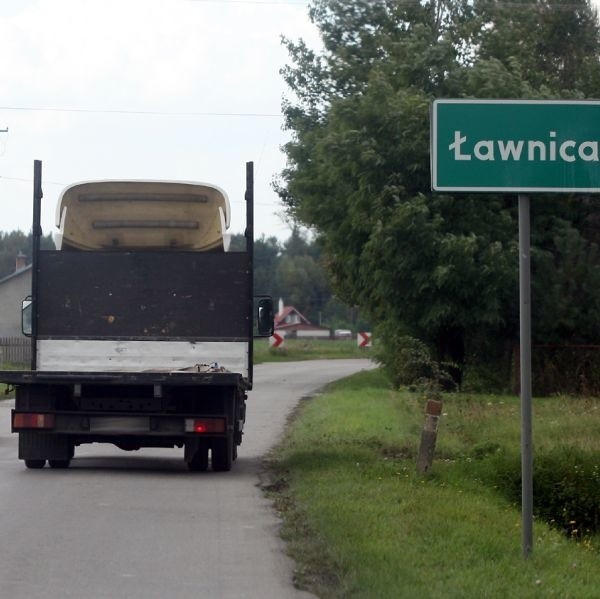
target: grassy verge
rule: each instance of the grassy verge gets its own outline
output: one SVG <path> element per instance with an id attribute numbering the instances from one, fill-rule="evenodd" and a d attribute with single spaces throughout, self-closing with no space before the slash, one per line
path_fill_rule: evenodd
<path id="1" fill-rule="evenodd" d="M 267 362 L 290 361 L 317 359 L 356 358 L 372 357 L 372 348 L 358 348 L 356 340 L 351 339 L 337 340 L 324 339 L 320 340 L 286 339 L 282 348 L 270 348 L 267 339 L 254 341 L 254 360 L 256 364 Z"/>
<path id="2" fill-rule="evenodd" d="M 438 447 L 438 457 L 431 476 L 425 478 L 415 475 L 414 460 L 423 419 L 423 403 L 415 394 L 391 392 L 379 371 L 364 373 L 332 386 L 328 393 L 303 404 L 285 440 L 271 458 L 272 483 L 268 489 L 284 519 L 283 534 L 298 565 L 297 583 L 316 592 L 321 597 L 572 597 L 597 597 L 600 586 L 600 536 L 589 533 L 577 543 L 544 521 L 536 520 L 534 556 L 526 562 L 521 558 L 520 513 L 511 478 L 519 468 L 519 401 L 512 397 L 456 395 L 446 396 Z M 600 403 L 596 400 L 553 398 L 535 401 L 536 460 L 563 452 L 567 458 L 573 450 L 597 465 L 600 454 Z"/>
<path id="3" fill-rule="evenodd" d="M 0 366 L 0 370 L 15 370 L 28 369 L 29 365 L 18 364 L 8 363 L 4 363 Z M 0 401 L 14 398 L 14 390 L 8 394 L 6 393 L 7 385 L 0 382 Z"/>
<path id="4" fill-rule="evenodd" d="M 0 383 L 0 401 L 8 399 L 12 399 L 15 397 L 14 388 L 12 388 L 7 394 L 7 385 L 2 383 Z"/>

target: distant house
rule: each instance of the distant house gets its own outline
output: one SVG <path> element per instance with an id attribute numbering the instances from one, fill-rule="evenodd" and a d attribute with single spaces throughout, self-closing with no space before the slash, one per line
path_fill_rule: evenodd
<path id="1" fill-rule="evenodd" d="M 25 265 L 25 256 L 21 254 L 17 258 L 15 272 L 1 279 L 0 280 L 0 337 L 23 337 L 21 326 L 21 314 L 22 302 L 31 292 L 32 269 L 30 265 Z"/>
<path id="2" fill-rule="evenodd" d="M 330 329 L 314 325 L 298 310 L 292 306 L 284 306 L 282 300 L 279 301 L 279 310 L 274 319 L 274 327 L 277 332 L 284 332 L 287 338 L 292 338 L 294 337 L 311 338 L 317 337 L 322 338 L 330 338 Z"/>

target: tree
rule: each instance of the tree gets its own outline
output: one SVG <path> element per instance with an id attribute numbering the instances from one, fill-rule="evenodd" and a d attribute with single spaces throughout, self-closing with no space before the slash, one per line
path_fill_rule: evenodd
<path id="1" fill-rule="evenodd" d="M 32 247 L 32 237 L 31 233 L 27 234 L 19 230 L 8 232 L 0 232 L 0 278 L 7 276 L 15 271 L 16 258 L 19 253 L 25 255 L 26 263 L 31 263 Z M 40 245 L 42 249 L 54 249 L 54 245 L 51 234 L 42 237 L 40 241 Z"/>
<path id="2" fill-rule="evenodd" d="M 321 262 L 321 252 L 318 244 L 311 240 L 298 228 L 294 228 L 289 238 L 281 243 L 274 237 L 267 238 L 263 236 L 254 242 L 254 281 L 255 293 L 271 295 L 276 301 L 281 297 L 289 305 L 293 305 L 312 321 L 316 323 L 328 323 L 325 317 L 325 308 L 331 298 L 331 289 Z M 232 251 L 239 251 L 245 249 L 245 238 L 242 234 L 233 236 L 231 246 Z M 330 315 L 340 321 L 339 311 Z"/>
<path id="3" fill-rule="evenodd" d="M 323 268 L 309 254 L 295 256 L 284 255 L 278 265 L 277 276 L 280 287 L 285 293 L 283 297 L 288 305 L 292 305 L 301 311 L 312 322 L 318 324 L 322 321 L 322 312 L 331 295 L 330 286 Z"/>
<path id="4" fill-rule="evenodd" d="M 281 248 L 277 238 L 273 237 L 267 238 L 263 237 L 255 241 L 254 254 L 254 283 L 256 293 L 263 294 L 269 294 L 276 298 L 280 293 L 280 286 L 277 277 L 277 267 L 281 254 Z"/>
<path id="5" fill-rule="evenodd" d="M 289 168 L 283 170 L 277 189 L 291 216 L 316 228 L 336 294 L 351 305 L 359 304 L 381 328 L 419 337 L 437 351 L 436 359 L 463 364 L 484 332 L 498 339 L 515 339 L 517 332 L 517 234 L 515 201 L 511 198 L 437 195 L 430 192 L 428 110 L 434 97 L 581 97 L 600 90 L 600 50 L 595 14 L 585 0 L 567 5 L 551 0 L 518 2 L 514 11 L 490 0 L 466 1 L 398 2 L 394 0 L 318 0 L 311 3 L 310 15 L 321 33 L 325 50 L 318 56 L 302 43 L 286 42 L 293 63 L 282 73 L 295 98 L 283 104 L 292 140 L 286 147 Z M 563 258 L 566 247 L 578 249 L 578 281 L 597 281 L 593 274 L 596 249 L 589 236 L 590 214 L 598 208 L 598 200 L 588 199 L 585 206 L 566 197 L 534 208 L 534 237 L 546 276 L 563 281 L 571 275 Z M 563 321 L 562 336 L 576 320 L 559 315 L 561 308 L 542 295 L 537 298 L 546 320 Z M 566 41 L 558 34 L 563 26 L 570 35 Z M 600 292 L 593 282 L 587 293 Z"/>
<path id="6" fill-rule="evenodd" d="M 254 244 L 254 286 L 256 295 L 270 295 L 276 299 L 280 293 L 277 278 L 277 266 L 280 259 L 282 248 L 277 238 L 273 237 L 266 238 L 263 234 L 259 239 L 255 239 Z M 245 251 L 246 245 L 246 237 L 242 234 L 234 234 L 231 240 L 230 251 Z"/>
<path id="7" fill-rule="evenodd" d="M 474 43 L 478 45 L 478 57 L 480 61 L 498 60 L 505 65 L 517 62 L 533 89 L 547 88 L 552 93 L 560 92 L 565 95 L 593 96 L 598 90 L 598 65 L 599 39 L 597 15 L 586 0 L 577 0 L 566 3 L 559 0 L 537 2 L 525 1 L 514 3 L 492 2 L 488 0 L 481 0 L 474 5 L 474 12 L 480 25 L 479 31 L 474 36 Z"/>

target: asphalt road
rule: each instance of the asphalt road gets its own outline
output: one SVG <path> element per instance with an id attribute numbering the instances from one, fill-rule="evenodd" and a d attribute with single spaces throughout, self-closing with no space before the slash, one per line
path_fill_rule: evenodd
<path id="1" fill-rule="evenodd" d="M 13 401 L 0 401 L 0 597 L 14 599 L 95 598 L 247 598 L 276 599 L 312 597 L 292 587 L 293 566 L 278 535 L 279 522 L 257 485 L 262 457 L 281 436 L 288 415 L 302 397 L 310 395 L 326 383 L 370 366 L 366 360 L 336 360 L 258 365 L 255 369 L 255 387 L 249 398 L 245 437 L 231 473 L 189 473 L 183 460 L 183 450 L 145 449 L 130 453 L 100 444 L 78 447 L 70 470 L 27 470 L 17 458 L 17 435 L 11 435 L 9 415 Z"/>

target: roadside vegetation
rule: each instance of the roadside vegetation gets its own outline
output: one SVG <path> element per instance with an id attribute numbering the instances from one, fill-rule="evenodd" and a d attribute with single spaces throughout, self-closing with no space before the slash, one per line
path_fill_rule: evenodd
<path id="1" fill-rule="evenodd" d="M 275 185 L 290 220 L 313 229 L 336 299 L 357 308 L 369 324 L 392 361 L 398 352 L 397 342 L 406 334 L 427 344 L 438 362 L 452 362 L 454 382 L 497 391 L 511 388 L 514 372 L 512 368 L 519 337 L 518 308 L 518 214 L 514 194 L 433 193 L 431 186 L 430 149 L 430 107 L 435 98 L 594 99 L 600 96 L 600 23 L 592 0 L 524 0 L 515 3 L 468 0 L 410 2 L 394 0 L 310 0 L 307 10 L 320 36 L 320 45 L 307 40 L 284 39 L 290 58 L 282 73 L 288 89 L 282 108 L 290 140 L 284 147 L 287 161 Z M 600 196 L 596 195 L 533 194 L 531 226 L 533 341 L 538 350 L 532 366 L 543 392 L 600 390 L 600 360 L 595 356 L 600 335 L 600 270 L 598 266 Z"/>
<path id="2" fill-rule="evenodd" d="M 267 340 L 254 340 L 254 363 L 275 362 L 320 359 L 365 358 L 372 358 L 372 348 L 358 348 L 356 340 L 348 339 L 331 340 L 325 339 L 320 340 L 286 339 L 282 348 L 270 348 Z"/>
<path id="3" fill-rule="evenodd" d="M 6 392 L 8 387 L 5 383 L 0 383 L 0 401 L 5 399 L 9 399 L 14 398 L 14 387 L 8 393 Z M 14 370 L 25 369 L 29 368 L 29 365 L 9 363 L 0 363 L 0 370 Z"/>
<path id="4" fill-rule="evenodd" d="M 0 401 L 7 399 L 12 399 L 16 396 L 15 395 L 14 387 L 10 387 L 4 383 L 0 383 Z"/>
<path id="5" fill-rule="evenodd" d="M 302 404 L 285 438 L 269 459 L 270 482 L 265 488 L 284 518 L 283 535 L 297 564 L 296 583 L 322 597 L 597 597 L 600 586 L 600 507 L 597 500 L 600 495 L 600 399 L 559 396 L 535 400 L 535 544 L 532 558 L 526 561 L 521 557 L 519 403 L 517 397 L 458 393 L 444 395 L 444 407 L 434 465 L 427 478 L 416 474 L 415 461 L 423 419 L 424 400 L 418 392 L 392 390 L 384 373 L 380 369 L 360 374 L 330 386 L 326 393 Z"/>

